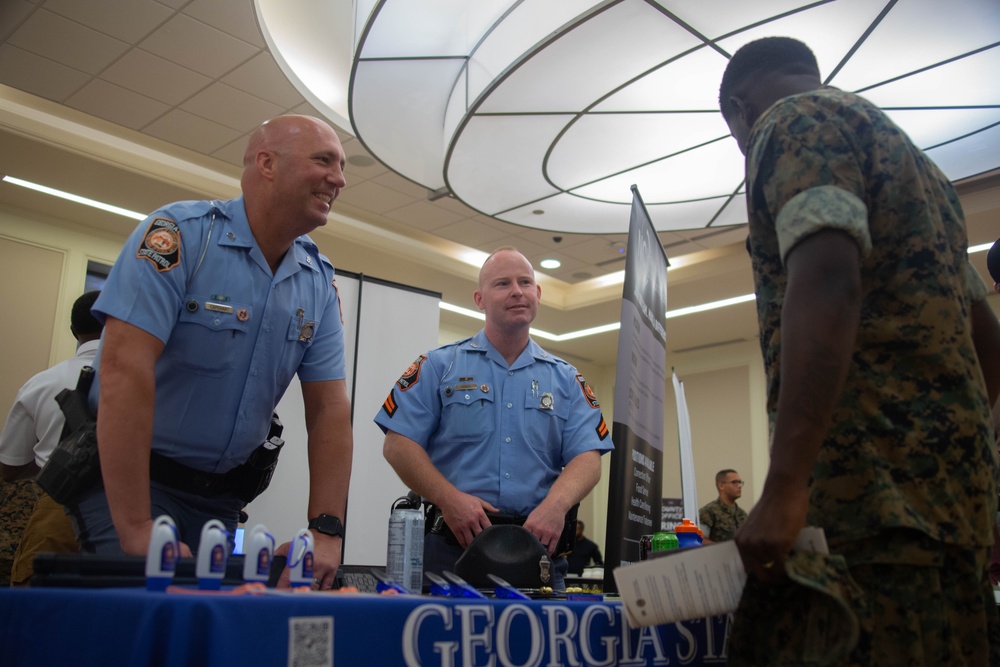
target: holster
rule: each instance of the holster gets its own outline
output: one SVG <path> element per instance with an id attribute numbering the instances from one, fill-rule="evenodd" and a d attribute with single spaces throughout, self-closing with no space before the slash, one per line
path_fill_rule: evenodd
<path id="1" fill-rule="evenodd" d="M 100 485 L 101 477 L 96 431 L 96 420 L 89 412 L 88 397 L 95 373 L 93 367 L 85 366 L 81 370 L 76 389 L 64 389 L 57 394 L 56 399 L 65 417 L 65 421 L 60 440 L 35 480 L 39 486 L 57 502 L 64 505 L 73 504 L 86 492 Z"/>
<path id="2" fill-rule="evenodd" d="M 567 512 L 563 529 L 555 551 L 555 556 L 564 556 L 574 549 L 576 539 L 576 527 L 579 504 L 576 504 Z M 440 508 L 430 503 L 426 508 L 425 527 L 425 532 L 443 534 L 448 543 L 457 546 L 459 542 L 444 519 Z M 523 526 L 528 516 L 499 513 L 485 512 L 492 525 L 503 525 L 510 524 Z"/>
<path id="3" fill-rule="evenodd" d="M 277 465 L 279 453 L 285 442 L 281 437 L 283 430 L 283 425 L 277 414 L 273 412 L 268 436 L 264 443 L 254 450 L 248 460 L 234 470 L 238 471 L 235 486 L 236 495 L 248 503 L 266 490 L 270 483 Z"/>

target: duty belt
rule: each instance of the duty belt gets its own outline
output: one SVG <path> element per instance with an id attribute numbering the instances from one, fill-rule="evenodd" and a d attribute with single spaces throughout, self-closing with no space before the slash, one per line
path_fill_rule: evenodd
<path id="1" fill-rule="evenodd" d="M 277 414 L 273 412 L 267 440 L 253 451 L 247 461 L 225 473 L 212 473 L 189 467 L 154 451 L 150 455 L 150 479 L 178 490 L 206 497 L 213 497 L 225 494 L 234 494 L 248 504 L 268 487 L 276 467 L 279 453 L 284 444 L 281 437 L 283 426 Z"/>
<path id="2" fill-rule="evenodd" d="M 236 492 L 236 477 L 233 470 L 223 473 L 212 473 L 199 470 L 180 463 L 153 450 L 150 455 L 150 479 L 178 490 L 206 497 Z"/>

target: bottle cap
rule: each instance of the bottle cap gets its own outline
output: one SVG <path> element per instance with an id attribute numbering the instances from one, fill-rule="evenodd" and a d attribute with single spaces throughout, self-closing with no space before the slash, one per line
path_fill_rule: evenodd
<path id="1" fill-rule="evenodd" d="M 683 518 L 681 524 L 677 525 L 674 530 L 677 533 L 687 532 L 696 533 L 700 536 L 703 536 L 702 530 L 688 518 Z"/>

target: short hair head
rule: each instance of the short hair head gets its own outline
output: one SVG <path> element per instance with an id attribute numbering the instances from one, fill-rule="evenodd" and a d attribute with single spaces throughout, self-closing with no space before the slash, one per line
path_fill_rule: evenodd
<path id="1" fill-rule="evenodd" d="M 71 329 L 76 337 L 86 336 L 97 336 L 103 331 L 103 324 L 90 312 L 100 293 L 99 289 L 85 293 L 76 299 L 71 310 Z"/>
<path id="2" fill-rule="evenodd" d="M 488 257 L 483 262 L 481 266 L 478 281 L 478 286 L 480 290 L 483 288 L 483 273 L 486 267 L 495 256 L 504 252 L 513 252 L 524 255 L 517 247 L 512 245 L 508 245 L 499 247 L 492 251 Z"/>
<path id="3" fill-rule="evenodd" d="M 716 474 L 715 481 L 717 485 L 721 484 L 725 482 L 728 475 L 737 473 L 737 471 L 733 469 L 725 469 L 721 470 Z"/>
<path id="4" fill-rule="evenodd" d="M 802 42 L 788 37 L 767 37 L 750 42 L 737 50 L 728 63 L 720 87 L 719 98 L 720 108 L 724 116 L 728 113 L 729 101 L 736 91 L 748 80 L 764 74 L 778 74 L 791 75 L 802 74 L 820 76 L 818 65 L 815 56 L 808 46 Z"/>

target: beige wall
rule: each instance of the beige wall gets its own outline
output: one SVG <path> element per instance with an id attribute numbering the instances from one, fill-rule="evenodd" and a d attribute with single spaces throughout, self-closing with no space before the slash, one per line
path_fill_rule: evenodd
<path id="1" fill-rule="evenodd" d="M 88 230 L 74 229 L 71 225 L 48 220 L 18 210 L 0 209 L 0 283 L 5 287 L 1 291 L 0 312 L 4 313 L 5 325 L 0 330 L 0 410 L 4 418 L 21 385 L 33 375 L 75 354 L 76 343 L 70 331 L 70 310 L 75 299 L 83 293 L 88 259 L 112 264 L 122 241 Z"/>

